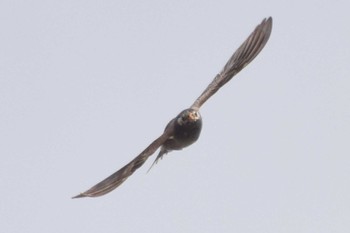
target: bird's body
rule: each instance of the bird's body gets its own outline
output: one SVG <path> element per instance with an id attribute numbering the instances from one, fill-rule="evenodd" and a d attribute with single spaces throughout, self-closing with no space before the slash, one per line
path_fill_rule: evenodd
<path id="1" fill-rule="evenodd" d="M 231 57 L 222 70 L 195 101 L 190 108 L 184 110 L 168 123 L 162 135 L 152 142 L 149 146 L 130 162 L 116 172 L 88 190 L 74 197 L 74 198 L 87 197 L 95 197 L 103 195 L 115 189 L 127 179 L 137 169 L 144 164 L 148 157 L 155 153 L 159 147 L 160 151 L 153 164 L 154 164 L 167 153 L 173 150 L 180 150 L 194 143 L 199 137 L 202 126 L 202 120 L 199 109 L 206 101 L 234 76 L 254 59 L 260 52 L 268 41 L 272 28 L 272 19 L 271 17 L 262 21 Z"/>
<path id="2" fill-rule="evenodd" d="M 195 142 L 198 138 L 200 134 L 202 126 L 202 119 L 199 111 L 192 109 L 187 109 L 178 114 L 174 119 L 169 122 L 164 131 L 168 130 L 168 128 L 173 127 L 173 136 L 167 139 L 162 146 L 168 151 L 175 150 L 180 150 L 190 145 Z"/>
<path id="3" fill-rule="evenodd" d="M 174 134 L 168 138 L 163 144 L 157 157 L 151 167 L 165 154 L 173 150 L 180 150 L 194 143 L 199 138 L 202 126 L 202 119 L 199 111 L 190 108 L 184 110 L 168 123 L 164 131 L 171 130 Z"/>

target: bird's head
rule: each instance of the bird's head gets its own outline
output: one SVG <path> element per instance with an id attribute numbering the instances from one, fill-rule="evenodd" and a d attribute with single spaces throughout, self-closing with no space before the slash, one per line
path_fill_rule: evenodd
<path id="1" fill-rule="evenodd" d="M 177 122 L 179 125 L 183 125 L 188 123 L 192 123 L 197 121 L 201 119 L 201 115 L 200 115 L 199 111 L 190 108 L 183 111 L 179 114 L 177 118 Z"/>

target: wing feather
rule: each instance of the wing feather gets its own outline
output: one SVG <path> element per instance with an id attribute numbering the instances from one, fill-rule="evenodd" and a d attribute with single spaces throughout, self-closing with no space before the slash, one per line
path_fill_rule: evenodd
<path id="1" fill-rule="evenodd" d="M 214 94 L 224 85 L 229 81 L 240 71 L 252 61 L 260 52 L 266 44 L 270 36 L 272 28 L 272 19 L 270 16 L 268 19 L 264 19 L 255 29 L 250 35 L 236 51 L 231 57 L 226 64 L 223 69 L 214 79 L 208 86 L 204 91 L 196 100 L 190 108 L 198 109 Z"/>
<path id="2" fill-rule="evenodd" d="M 108 177 L 94 186 L 88 190 L 78 195 L 72 198 L 92 197 L 96 197 L 104 195 L 110 192 L 115 189 L 120 185 L 140 167 L 141 167 L 148 158 L 167 140 L 172 133 L 172 127 L 165 130 L 163 134 L 154 141 L 143 151 L 136 157 L 130 162 L 119 170 Z"/>

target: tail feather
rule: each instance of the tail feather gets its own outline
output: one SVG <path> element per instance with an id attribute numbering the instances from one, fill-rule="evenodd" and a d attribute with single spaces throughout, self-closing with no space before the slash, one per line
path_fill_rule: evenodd
<path id="1" fill-rule="evenodd" d="M 164 158 L 162 157 L 170 151 L 167 150 L 162 146 L 156 158 L 150 167 L 147 172 L 147 174 L 156 163 L 157 165 L 158 160 Z"/>

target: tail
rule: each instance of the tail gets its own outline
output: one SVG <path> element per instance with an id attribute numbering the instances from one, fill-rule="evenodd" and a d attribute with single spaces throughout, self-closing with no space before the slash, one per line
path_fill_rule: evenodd
<path id="1" fill-rule="evenodd" d="M 156 163 L 157 165 L 158 160 L 164 158 L 162 157 L 170 151 L 167 150 L 162 146 L 159 152 L 159 153 L 154 161 L 150 167 L 147 172 L 147 174 Z"/>

